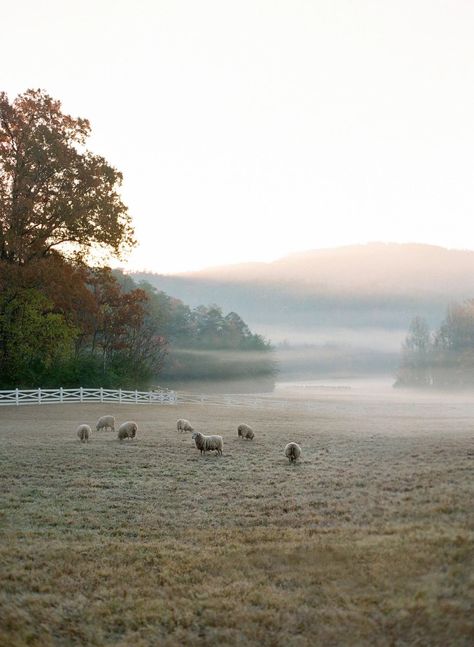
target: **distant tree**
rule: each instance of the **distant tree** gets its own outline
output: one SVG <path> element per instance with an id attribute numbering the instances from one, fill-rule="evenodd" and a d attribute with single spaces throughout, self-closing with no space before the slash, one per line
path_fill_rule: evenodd
<path id="1" fill-rule="evenodd" d="M 436 338 L 436 342 L 438 346 L 446 350 L 457 352 L 462 352 L 466 350 L 470 350 L 474 348 L 474 300 L 466 300 L 463 304 L 454 304 L 449 307 L 446 318 L 442 324 Z"/>
<path id="2" fill-rule="evenodd" d="M 400 367 L 396 386 L 430 386 L 448 388 L 462 388 L 474 385 L 474 300 L 470 299 L 461 304 L 452 304 L 448 309 L 446 317 L 437 331 L 432 335 L 425 320 L 417 316 L 411 323 L 408 334 L 402 348 Z"/>
<path id="3" fill-rule="evenodd" d="M 411 322 L 409 328 L 408 333 L 402 347 L 401 361 L 398 376 L 398 385 L 426 386 L 432 384 L 432 355 L 433 347 L 432 336 L 426 320 L 421 317 L 415 317 Z"/>
<path id="4" fill-rule="evenodd" d="M 96 246 L 118 255 L 122 248 L 134 244 L 130 216 L 117 191 L 123 176 L 102 158 L 86 149 L 85 144 L 90 132 L 90 125 L 86 119 L 74 118 L 63 113 L 59 102 L 40 90 L 28 90 L 11 102 L 4 92 L 0 93 L 0 261 L 21 265 L 47 255 L 55 249 L 64 254 L 75 253 L 83 257 Z"/>
<path id="5" fill-rule="evenodd" d="M 448 309 L 447 315 L 435 337 L 435 372 L 437 384 L 441 386 L 463 386 L 472 384 L 474 380 L 474 300 L 470 299 L 461 304 L 453 304 Z"/>

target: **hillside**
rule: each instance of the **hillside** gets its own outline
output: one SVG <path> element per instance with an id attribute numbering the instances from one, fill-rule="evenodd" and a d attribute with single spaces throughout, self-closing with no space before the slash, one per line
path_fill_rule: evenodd
<path id="1" fill-rule="evenodd" d="M 179 279 L 245 284 L 256 282 L 271 285 L 288 287 L 299 294 L 312 295 L 344 295 L 396 297 L 411 295 L 428 297 L 450 293 L 461 296 L 474 290 L 474 251 L 452 250 L 429 245 L 372 243 L 365 245 L 350 246 L 331 249 L 311 250 L 292 254 L 270 263 L 250 263 L 204 269 L 198 272 L 175 275 Z"/>
<path id="2" fill-rule="evenodd" d="M 217 303 L 225 309 L 237 311 L 255 331 L 266 336 L 276 343 L 286 342 L 293 346 L 298 345 L 350 347 L 389 355 L 383 366 L 392 371 L 397 361 L 399 348 L 411 319 L 418 315 L 424 316 L 433 327 L 439 325 L 450 302 L 463 300 L 474 296 L 474 252 L 448 249 L 420 244 L 372 244 L 308 251 L 290 255 L 270 263 L 252 263 L 210 268 L 196 272 L 174 275 L 139 273 L 132 274 L 136 280 L 144 280 L 193 306 L 202 303 Z"/>

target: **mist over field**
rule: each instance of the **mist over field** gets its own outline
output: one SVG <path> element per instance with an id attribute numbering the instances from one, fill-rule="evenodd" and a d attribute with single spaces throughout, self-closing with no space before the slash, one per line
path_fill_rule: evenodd
<path id="1" fill-rule="evenodd" d="M 421 315 L 433 329 L 440 325 L 451 302 L 465 300 L 474 296 L 474 252 L 447 249 L 428 245 L 371 243 L 364 245 L 309 251 L 291 255 L 270 263 L 256 263 L 227 266 L 178 275 L 132 274 L 137 279 L 144 279 L 155 287 L 194 305 L 202 303 L 220 303 L 225 309 L 239 312 L 252 328 L 276 345 L 279 364 L 283 373 L 381 373 L 394 375 L 398 366 L 401 347 L 412 319 Z"/>

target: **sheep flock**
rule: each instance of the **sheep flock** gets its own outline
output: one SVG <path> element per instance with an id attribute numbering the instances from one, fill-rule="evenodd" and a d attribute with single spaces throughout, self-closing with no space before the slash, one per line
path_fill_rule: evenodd
<path id="1" fill-rule="evenodd" d="M 191 437 L 194 442 L 196 448 L 203 454 L 213 451 L 218 455 L 223 455 L 223 437 L 220 435 L 206 435 L 199 431 L 195 431 L 188 419 L 179 418 L 176 423 L 176 428 L 178 432 L 193 432 Z M 136 422 L 132 421 L 125 421 L 118 427 L 117 438 L 120 442 L 126 439 L 132 440 L 136 438 L 138 430 L 138 426 Z M 288 459 L 290 463 L 294 463 L 301 458 L 302 451 L 300 446 L 295 442 L 289 442 L 284 449 L 284 454 Z M 115 431 L 115 425 L 116 423 L 114 415 L 103 415 L 97 421 L 95 427 L 96 431 L 105 430 Z M 248 424 L 242 423 L 237 426 L 237 435 L 239 439 L 252 440 L 256 437 L 254 431 Z M 76 429 L 76 433 L 79 439 L 83 443 L 88 442 L 92 435 L 92 431 L 91 426 L 85 423 L 81 423 Z"/>

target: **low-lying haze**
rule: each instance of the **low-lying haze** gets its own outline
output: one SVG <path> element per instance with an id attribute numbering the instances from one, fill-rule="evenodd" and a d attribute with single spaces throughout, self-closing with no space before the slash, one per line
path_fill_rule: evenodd
<path id="1" fill-rule="evenodd" d="M 348 374 L 373 370 L 394 373 L 397 367 L 400 348 L 411 320 L 418 315 L 424 317 L 432 328 L 439 326 L 452 302 L 474 297 L 474 252 L 455 250 L 423 245 L 375 244 L 303 252 L 285 257 L 272 263 L 258 263 L 209 268 L 199 272 L 177 275 L 134 274 L 135 278 L 147 280 L 156 287 L 193 305 L 216 303 L 226 310 L 238 312 L 254 331 L 264 335 L 277 345 L 282 366 L 293 374 L 298 370 L 322 370 Z"/>

